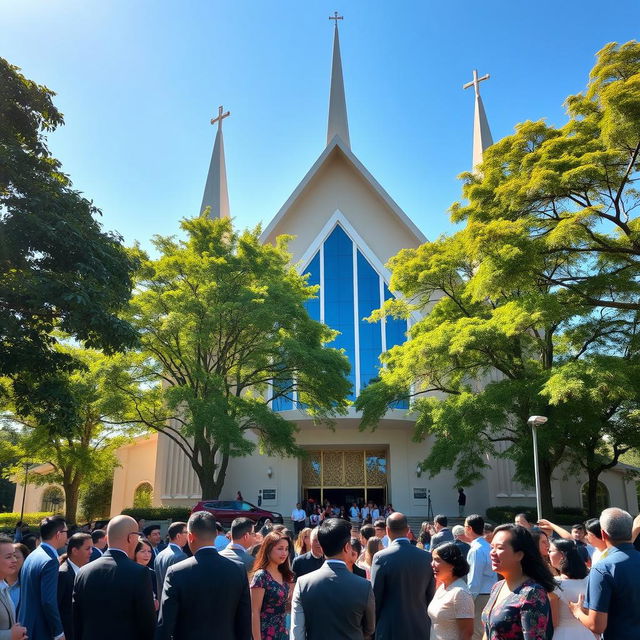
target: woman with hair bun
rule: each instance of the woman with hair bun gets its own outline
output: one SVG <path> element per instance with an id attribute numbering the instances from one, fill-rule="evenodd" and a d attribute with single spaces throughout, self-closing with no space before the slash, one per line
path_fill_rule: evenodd
<path id="1" fill-rule="evenodd" d="M 595 640 L 596 636 L 574 617 L 568 606 L 568 602 L 577 602 L 580 594 L 585 594 L 587 583 L 587 568 L 579 553 L 574 541 L 565 539 L 551 540 L 549 555 L 552 566 L 557 570 L 559 576 L 556 580 L 558 586 L 554 592 L 549 595 L 554 625 L 554 633 L 553 640 Z"/>
<path id="2" fill-rule="evenodd" d="M 431 620 L 431 640 L 471 640 L 474 629 L 474 600 L 464 579 L 469 571 L 469 566 L 459 547 L 454 542 L 446 542 L 433 550 L 431 565 L 436 579 L 439 585 L 428 608 L 428 614 Z"/>

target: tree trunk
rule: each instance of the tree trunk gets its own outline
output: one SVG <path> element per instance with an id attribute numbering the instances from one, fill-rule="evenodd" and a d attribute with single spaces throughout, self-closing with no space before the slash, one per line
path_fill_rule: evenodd
<path id="1" fill-rule="evenodd" d="M 591 469 L 588 473 L 587 494 L 587 507 L 588 517 L 598 517 L 597 498 L 597 492 L 599 472 Z"/>
<path id="2" fill-rule="evenodd" d="M 541 509 L 542 509 L 541 517 L 546 518 L 553 518 L 553 513 L 552 488 L 551 484 L 553 469 L 553 467 L 548 460 L 543 458 L 539 462 L 540 486 Z"/>
<path id="3" fill-rule="evenodd" d="M 197 455 L 201 461 L 201 465 L 196 465 L 192 460 L 192 465 L 198 477 L 201 486 L 202 494 L 202 499 L 218 499 L 222 488 L 218 483 L 216 477 L 216 463 L 208 444 L 206 441 L 195 441 L 194 446 Z"/>
<path id="4" fill-rule="evenodd" d="M 68 524 L 76 524 L 77 511 L 79 498 L 79 481 L 76 480 L 69 483 L 64 483 L 63 485 L 65 496 L 65 519 Z"/>

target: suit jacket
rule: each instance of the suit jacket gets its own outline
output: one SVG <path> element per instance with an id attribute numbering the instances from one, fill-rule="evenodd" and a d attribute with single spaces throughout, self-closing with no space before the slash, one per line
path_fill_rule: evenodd
<path id="1" fill-rule="evenodd" d="M 65 640 L 74 640 L 72 613 L 72 601 L 75 572 L 73 568 L 65 561 L 60 565 L 58 573 L 58 579 L 57 596 L 58 608 L 65 636 Z"/>
<path id="2" fill-rule="evenodd" d="M 372 562 L 371 577 L 376 604 L 376 640 L 406 640 L 407 638 L 426 639 L 430 637 L 430 620 L 427 614 L 427 608 L 434 594 L 435 582 L 431 564 L 431 554 L 414 546 L 406 539 L 401 539 L 392 542 L 388 547 L 375 554 Z"/>
<path id="3" fill-rule="evenodd" d="M 11 627 L 16 623 L 16 617 L 13 603 L 6 588 L 0 588 L 0 640 L 10 640 L 11 636 Z"/>
<path id="4" fill-rule="evenodd" d="M 158 595 L 161 595 L 166 572 L 170 566 L 178 562 L 187 558 L 186 554 L 178 545 L 170 544 L 158 554 L 154 562 L 154 567 L 157 583 Z"/>
<path id="5" fill-rule="evenodd" d="M 102 557 L 103 554 L 97 547 L 93 546 L 91 552 L 91 554 L 89 560 L 90 562 Z"/>
<path id="6" fill-rule="evenodd" d="M 249 573 L 252 569 L 254 564 L 255 558 L 239 545 L 235 546 L 230 545 L 220 552 L 220 555 L 238 564 Z"/>
<path id="7" fill-rule="evenodd" d="M 156 633 L 156 640 L 234 640 L 251 640 L 251 605 L 246 571 L 234 562 L 223 557 L 212 547 L 201 549 L 193 556 L 169 567 L 165 578 Z"/>
<path id="8" fill-rule="evenodd" d="M 352 573 L 357 576 L 363 578 L 367 578 L 366 574 L 366 570 L 362 569 L 362 568 L 355 564 L 354 564 L 352 569 Z"/>
<path id="9" fill-rule="evenodd" d="M 73 621 L 75 640 L 152 640 L 156 620 L 151 581 L 151 571 L 129 559 L 124 552 L 116 550 L 107 550 L 102 557 L 82 567 L 76 576 L 73 593 Z"/>
<path id="10" fill-rule="evenodd" d="M 430 548 L 432 550 L 436 548 L 437 546 L 446 542 L 450 542 L 454 541 L 453 535 L 451 531 L 448 527 L 444 527 L 441 531 L 433 535 L 431 539 Z"/>
<path id="11" fill-rule="evenodd" d="M 26 627 L 29 640 L 51 640 L 64 632 L 58 609 L 57 590 L 59 562 L 57 552 L 48 546 L 41 545 L 28 555 L 21 570 L 21 595 L 18 616 L 20 624 Z"/>
<path id="12" fill-rule="evenodd" d="M 295 558 L 292 565 L 293 572 L 297 579 L 323 566 L 324 562 L 324 557 L 319 558 L 315 558 L 310 551 Z"/>
<path id="13" fill-rule="evenodd" d="M 324 640 L 329 639 L 360 640 L 372 638 L 375 626 L 375 602 L 371 586 L 367 580 L 353 574 L 342 562 L 326 562 L 321 568 L 298 579 L 294 591 L 292 606 L 291 640 Z"/>

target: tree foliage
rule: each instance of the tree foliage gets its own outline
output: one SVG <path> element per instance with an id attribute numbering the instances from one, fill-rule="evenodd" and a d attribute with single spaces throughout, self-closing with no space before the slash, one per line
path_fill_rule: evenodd
<path id="1" fill-rule="evenodd" d="M 6 425 L 22 425 L 21 436 L 19 442 L 21 460 L 50 465 L 50 471 L 43 473 L 42 468 L 29 474 L 29 481 L 39 484 L 58 484 L 63 487 L 65 498 L 65 514 L 68 522 L 75 522 L 81 492 L 88 487 L 106 482 L 112 478 L 117 462 L 115 455 L 117 448 L 128 442 L 141 427 L 119 423 L 119 417 L 128 413 L 129 395 L 112 384 L 112 379 L 119 379 L 124 371 L 129 369 L 135 356 L 116 355 L 108 356 L 96 351 L 66 345 L 57 347 L 63 349 L 68 357 L 81 364 L 80 368 L 65 374 L 56 374 L 57 381 L 63 385 L 72 402 L 74 417 L 71 423 L 52 429 L 51 420 L 41 420 L 39 411 L 25 413 L 19 404 L 9 405 L 9 411 L 2 416 Z"/>
<path id="2" fill-rule="evenodd" d="M 531 433 L 526 420 L 533 413 L 549 416 L 549 423 L 540 430 L 543 511 L 551 512 L 551 477 L 560 463 L 586 471 L 594 505 L 598 474 L 616 464 L 622 455 L 640 444 L 637 418 L 640 399 L 640 377 L 637 230 L 635 179 L 640 135 L 632 106 L 640 103 L 640 46 L 634 43 L 618 47 L 611 45 L 601 51 L 586 94 L 568 98 L 569 123 L 558 130 L 541 122 L 518 125 L 516 132 L 488 149 L 479 174 L 464 174 L 467 205 L 454 204 L 452 217 L 466 226 L 456 234 L 401 253 L 391 260 L 392 286 L 411 302 L 391 301 L 371 319 L 387 313 L 404 316 L 418 310 L 423 318 L 411 328 L 411 340 L 386 354 L 380 381 L 366 388 L 356 403 L 363 412 L 363 427 L 375 425 L 392 400 L 411 395 L 417 416 L 415 439 L 436 436 L 423 468 L 433 473 L 454 467 L 458 481 L 465 485 L 478 479 L 490 456 L 504 456 L 514 459 L 519 480 L 532 482 Z"/>
<path id="3" fill-rule="evenodd" d="M 53 92 L 24 77 L 16 68 L 0 57 L 0 375 L 8 380 L 13 398 L 22 411 L 31 413 L 39 407 L 43 419 L 48 416 L 53 424 L 73 419 L 72 401 L 60 380 L 50 377 L 53 371 L 68 372 L 75 366 L 70 354 L 56 348 L 55 330 L 62 330 L 87 346 L 111 352 L 135 344 L 135 331 L 118 316 L 130 297 L 135 262 L 117 235 L 104 232 L 96 218 L 100 211 L 75 189 L 47 147 L 46 134 L 63 124 L 63 118 L 52 102 Z"/>
<path id="4" fill-rule="evenodd" d="M 169 436 L 189 459 L 207 499 L 219 496 L 231 457 L 251 454 L 256 448 L 267 454 L 294 455 L 300 453 L 294 439 L 295 425 L 271 409 L 274 399 L 295 394 L 314 420 L 324 422 L 345 411 L 350 384 L 345 376 L 350 368 L 346 357 L 335 349 L 324 347 L 336 334 L 310 318 L 304 304 L 316 293 L 290 264 L 284 236 L 273 246 L 260 244 L 258 229 L 236 233 L 228 220 L 211 220 L 205 216 L 181 222 L 187 239 L 156 237 L 154 244 L 160 255 L 159 259 L 144 259 L 137 291 L 131 303 L 131 322 L 139 329 L 145 362 L 118 383 L 125 387 L 134 379 L 139 386 L 132 418 Z"/>

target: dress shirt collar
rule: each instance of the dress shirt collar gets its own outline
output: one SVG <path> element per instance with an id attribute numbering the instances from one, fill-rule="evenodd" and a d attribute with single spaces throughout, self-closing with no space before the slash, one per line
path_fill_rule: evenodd
<path id="1" fill-rule="evenodd" d="M 4 580 L 0 580 L 0 592 L 7 591 L 9 587 L 8 583 Z"/>
<path id="2" fill-rule="evenodd" d="M 174 542 L 170 542 L 168 546 L 172 548 L 176 551 L 182 551 L 182 550 L 179 545 Z"/>
<path id="3" fill-rule="evenodd" d="M 242 551 L 246 551 L 245 547 L 238 543 L 230 542 L 227 548 Z"/>
<path id="4" fill-rule="evenodd" d="M 53 552 L 56 557 L 58 557 L 58 551 L 50 544 L 46 542 L 41 542 L 40 546 L 45 550 L 49 549 Z"/>
<path id="5" fill-rule="evenodd" d="M 390 544 L 404 542 L 410 543 L 410 541 L 408 537 L 399 537 L 390 542 Z"/>
<path id="6" fill-rule="evenodd" d="M 198 549 L 198 550 L 196 553 L 196 554 L 204 550 L 213 550 L 217 552 L 217 547 L 216 549 L 215 545 L 207 545 Z"/>
<path id="7" fill-rule="evenodd" d="M 346 562 L 343 561 L 338 559 L 327 559 L 325 562 L 328 564 L 335 564 L 342 565 L 346 567 Z"/>
<path id="8" fill-rule="evenodd" d="M 129 557 L 127 553 L 123 550 L 118 548 L 113 547 L 109 547 L 105 550 L 110 553 L 111 556 L 114 556 L 114 554 L 122 554 L 128 558 Z"/>
<path id="9" fill-rule="evenodd" d="M 76 575 L 80 569 L 81 568 L 74 563 L 67 557 L 67 563 L 73 570 Z"/>

